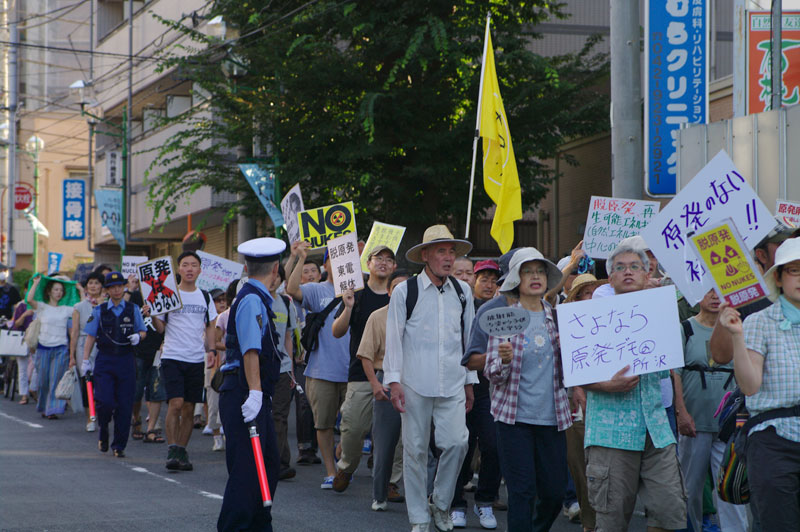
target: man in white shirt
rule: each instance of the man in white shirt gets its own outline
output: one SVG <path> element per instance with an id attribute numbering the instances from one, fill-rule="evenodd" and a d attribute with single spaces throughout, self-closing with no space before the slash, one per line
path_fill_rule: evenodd
<path id="1" fill-rule="evenodd" d="M 390 299 L 387 322 L 386 352 L 384 362 L 384 383 L 390 385 L 392 405 L 402 414 L 403 453 L 403 471 L 407 506 L 412 532 L 427 532 L 432 515 L 436 530 L 445 531 L 454 529 L 448 509 L 454 493 L 456 480 L 468 447 L 468 432 L 466 426 L 466 412 L 471 409 L 473 399 L 472 384 L 478 382 L 476 373 L 465 369 L 460 363 L 474 316 L 473 295 L 468 284 L 450 276 L 456 257 L 465 255 L 473 248 L 468 241 L 455 239 L 444 225 L 434 225 L 425 231 L 422 243 L 408 250 L 405 257 L 411 262 L 426 265 L 422 273 L 397 286 Z M 432 421 L 435 429 L 434 442 L 441 453 L 430 503 L 426 499 L 428 449 Z"/>
<path id="2" fill-rule="evenodd" d="M 192 471 L 193 467 L 189 460 L 186 448 L 192 431 L 194 404 L 203 402 L 204 370 L 207 356 L 210 361 L 216 354 L 213 347 L 215 343 L 215 322 L 217 315 L 215 305 L 209 294 L 195 286 L 201 271 L 201 260 L 194 251 L 186 251 L 179 256 L 177 261 L 180 280 L 178 287 L 182 304 L 181 309 L 153 318 L 153 323 L 157 331 L 165 334 L 162 351 L 161 366 L 168 403 L 168 408 L 165 421 L 165 430 L 169 446 L 166 468 L 172 470 Z"/>

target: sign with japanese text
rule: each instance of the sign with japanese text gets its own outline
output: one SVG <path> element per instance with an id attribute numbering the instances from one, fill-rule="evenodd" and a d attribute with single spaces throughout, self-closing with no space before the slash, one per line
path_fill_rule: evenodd
<path id="1" fill-rule="evenodd" d="M 336 297 L 340 297 L 345 290 L 352 290 L 356 291 L 364 288 L 364 281 L 360 266 L 357 235 L 353 232 L 329 240 L 327 245 L 331 266 L 332 280 L 335 290 Z"/>
<path id="2" fill-rule="evenodd" d="M 753 11 L 748 13 L 747 52 L 747 114 L 755 114 L 771 109 L 772 79 L 771 50 L 772 46 L 771 15 L 769 11 Z M 784 10 L 782 14 L 781 43 L 782 102 L 784 106 L 794 105 L 800 103 L 800 12 Z"/>
<path id="3" fill-rule="evenodd" d="M 17 210 L 24 210 L 30 207 L 33 203 L 34 191 L 33 187 L 26 183 L 20 183 L 15 186 L 14 191 L 14 208 Z"/>
<path id="4" fill-rule="evenodd" d="M 387 224 L 378 221 L 374 222 L 370 233 L 362 253 L 360 261 L 362 272 L 368 273 L 367 262 L 370 252 L 377 247 L 382 245 L 391 249 L 395 254 L 398 250 L 406 229 L 405 227 Z"/>
<path id="5" fill-rule="evenodd" d="M 297 213 L 304 211 L 304 207 L 301 190 L 299 184 L 295 184 L 288 192 L 281 201 L 281 209 L 284 221 L 285 229 L 286 229 L 290 244 L 298 241 L 301 239 Z"/>
<path id="6" fill-rule="evenodd" d="M 157 316 L 182 308 L 182 303 L 178 289 L 171 256 L 164 256 L 138 265 L 137 268 L 143 300 L 151 309 L 151 315 Z"/>
<path id="7" fill-rule="evenodd" d="M 96 189 L 95 196 L 98 212 L 102 226 L 106 227 L 117 241 L 121 248 L 125 248 L 125 236 L 122 217 L 122 206 L 123 198 L 122 191 L 118 189 Z"/>
<path id="8" fill-rule="evenodd" d="M 740 233 L 747 250 L 751 250 L 776 224 L 771 213 L 743 177 L 725 152 L 721 151 L 667 204 L 641 234 L 656 257 L 690 304 L 695 305 L 713 286 L 713 280 L 691 246 L 689 240 L 691 234 L 704 231 L 716 223 L 730 217 Z"/>
<path id="9" fill-rule="evenodd" d="M 326 247 L 329 240 L 348 234 L 356 235 L 356 228 L 353 202 L 347 202 L 303 211 L 297 214 L 300 231 L 300 237 L 311 244 L 311 249 L 317 249 Z"/>
<path id="10" fill-rule="evenodd" d="M 48 252 L 48 264 L 47 275 L 51 275 L 55 274 L 60 271 L 63 255 L 62 253 L 52 252 Z"/>
<path id="11" fill-rule="evenodd" d="M 120 272 L 126 280 L 130 275 L 137 275 L 137 265 L 148 261 L 148 257 L 144 256 L 129 256 L 127 255 L 122 257 L 121 269 Z"/>
<path id="12" fill-rule="evenodd" d="M 483 331 L 492 336 L 504 338 L 510 338 L 515 335 L 524 333 L 530 322 L 530 315 L 528 311 L 523 308 L 517 307 L 505 307 L 490 310 L 482 314 L 479 320 L 479 325 Z"/>
<path id="13" fill-rule="evenodd" d="M 122 178 L 120 165 L 124 163 L 121 156 L 121 152 L 117 151 L 108 151 L 105 155 L 106 183 L 106 186 L 115 187 L 121 186 Z"/>
<path id="14" fill-rule="evenodd" d="M 276 205 L 274 200 L 275 190 L 275 174 L 272 168 L 265 168 L 257 164 L 238 164 L 240 170 L 252 188 L 260 202 L 267 212 L 275 227 L 278 228 L 284 226 L 284 219 L 280 209 Z"/>
<path id="15" fill-rule="evenodd" d="M 708 68 L 709 0 L 646 0 L 645 5 L 645 126 L 645 187 L 650 196 L 675 194 L 677 190 L 677 153 L 678 131 L 683 123 L 702 124 L 708 121 Z"/>
<path id="16" fill-rule="evenodd" d="M 750 303 L 767 296 L 768 290 L 756 265 L 733 224 L 729 219 L 691 238 L 697 253 L 703 261 L 705 267 L 710 274 L 720 299 L 735 308 Z"/>
<path id="17" fill-rule="evenodd" d="M 590 202 L 583 242 L 583 248 L 590 257 L 600 259 L 607 259 L 619 242 L 625 238 L 637 235 L 645 228 L 659 211 L 660 203 L 656 201 L 646 201 L 592 196 Z"/>
<path id="18" fill-rule="evenodd" d="M 203 251 L 197 252 L 201 259 L 201 272 L 196 283 L 197 287 L 207 291 L 217 288 L 225 291 L 231 282 L 242 277 L 244 265 Z"/>
<path id="19" fill-rule="evenodd" d="M 85 206 L 86 202 L 85 183 L 82 179 L 65 179 L 63 182 L 63 206 L 62 229 L 62 238 L 65 240 L 81 240 L 85 238 L 86 212 Z"/>
<path id="20" fill-rule="evenodd" d="M 683 367 L 684 360 L 675 290 L 672 285 L 603 298 L 558 305 L 557 310 L 564 381 L 566 387 L 588 384 L 610 380 L 615 374 L 626 366 L 631 366 L 626 375 L 630 376 Z"/>
<path id="21" fill-rule="evenodd" d="M 775 217 L 781 220 L 786 225 L 789 227 L 800 227 L 800 204 L 782 200 L 777 200 L 776 203 Z"/>

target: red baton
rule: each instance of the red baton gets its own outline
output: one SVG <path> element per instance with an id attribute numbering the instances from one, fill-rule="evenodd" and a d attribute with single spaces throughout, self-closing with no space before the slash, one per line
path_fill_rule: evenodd
<path id="1" fill-rule="evenodd" d="M 88 402 L 90 421 L 96 421 L 96 414 L 94 400 L 93 385 L 92 380 L 92 376 L 91 372 L 87 372 L 86 377 L 87 398 Z"/>
<path id="2" fill-rule="evenodd" d="M 272 501 L 267 478 L 261 446 L 260 438 L 255 423 L 251 423 L 249 426 L 249 430 L 259 482 L 263 504 L 264 508 L 272 505 Z"/>

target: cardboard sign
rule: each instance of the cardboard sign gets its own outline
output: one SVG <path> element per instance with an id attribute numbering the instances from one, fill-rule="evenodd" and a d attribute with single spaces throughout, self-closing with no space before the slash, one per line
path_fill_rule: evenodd
<path id="1" fill-rule="evenodd" d="M 362 272 L 368 273 L 367 262 L 370 252 L 377 247 L 382 245 L 390 248 L 395 254 L 398 250 L 406 229 L 405 227 L 377 222 L 374 222 L 360 259 Z"/>
<path id="2" fill-rule="evenodd" d="M 197 287 L 207 291 L 217 288 L 225 291 L 230 283 L 235 280 L 241 279 L 244 267 L 242 264 L 202 251 L 197 252 L 201 259 L 201 273 L 198 278 L 196 284 Z"/>
<path id="3" fill-rule="evenodd" d="M 716 290 L 721 299 L 733 307 L 737 307 L 750 303 L 767 296 L 769 292 L 764 282 L 759 270 L 741 239 L 733 223 L 728 220 L 712 227 L 708 230 L 691 238 L 698 256 L 702 259 L 714 282 Z"/>
<path id="4" fill-rule="evenodd" d="M 777 200 L 776 205 L 775 216 L 781 220 L 786 225 L 790 227 L 800 227 L 800 204 L 782 200 Z"/>
<path id="5" fill-rule="evenodd" d="M 517 307 L 504 307 L 490 310 L 482 314 L 479 320 L 479 325 L 483 331 L 492 336 L 506 338 L 510 338 L 518 334 L 524 333 L 528 326 L 530 321 L 530 315 L 525 309 Z"/>
<path id="6" fill-rule="evenodd" d="M 695 305 L 713 286 L 713 280 L 691 247 L 689 236 L 694 233 L 703 232 L 717 222 L 730 217 L 740 233 L 747 249 L 751 250 L 776 224 L 770 210 L 764 205 L 724 151 L 720 151 L 670 202 L 640 234 L 690 304 Z"/>
<path id="7" fill-rule="evenodd" d="M 151 315 L 156 316 L 183 308 L 178 289 L 171 257 L 165 256 L 137 265 L 137 272 L 144 302 L 151 307 Z"/>
<path id="8" fill-rule="evenodd" d="M 137 265 L 148 261 L 148 257 L 144 256 L 126 256 L 128 255 L 122 257 L 121 270 L 122 275 L 126 279 L 131 275 L 137 275 Z"/>
<path id="9" fill-rule="evenodd" d="M 349 233 L 356 234 L 354 207 L 352 201 L 303 211 L 297 215 L 301 238 L 311 244 L 311 249 L 325 248 L 330 240 Z"/>
<path id="10" fill-rule="evenodd" d="M 331 264 L 332 280 L 335 290 L 336 297 L 341 296 L 344 291 L 349 289 L 356 291 L 364 288 L 364 282 L 362 273 L 359 266 L 360 262 L 356 233 L 349 233 L 342 236 L 329 240 L 327 245 Z"/>
<path id="11" fill-rule="evenodd" d="M 658 212 L 661 204 L 655 201 L 634 200 L 592 196 L 590 201 L 583 241 L 583 248 L 590 257 L 600 259 L 606 259 L 622 239 L 637 235 L 650 223 Z"/>
<path id="12" fill-rule="evenodd" d="M 294 185 L 281 201 L 281 210 L 283 215 L 285 226 L 290 243 L 293 243 L 301 239 L 298 218 L 298 213 L 304 211 L 304 207 L 301 190 L 299 184 Z"/>
<path id="13" fill-rule="evenodd" d="M 565 386 L 569 387 L 606 381 L 626 366 L 630 365 L 629 376 L 683 367 L 684 360 L 675 290 L 671 285 L 627 294 L 558 305 L 556 309 L 558 316 L 560 342 Z"/>

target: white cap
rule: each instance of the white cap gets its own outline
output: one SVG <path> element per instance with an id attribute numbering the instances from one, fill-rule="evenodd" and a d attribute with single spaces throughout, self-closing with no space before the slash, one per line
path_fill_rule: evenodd
<path id="1" fill-rule="evenodd" d="M 237 251 L 244 256 L 247 260 L 255 262 L 272 262 L 278 260 L 281 254 L 286 248 L 286 243 L 280 239 L 269 237 L 262 237 L 249 240 L 241 244 L 237 247 Z"/>

